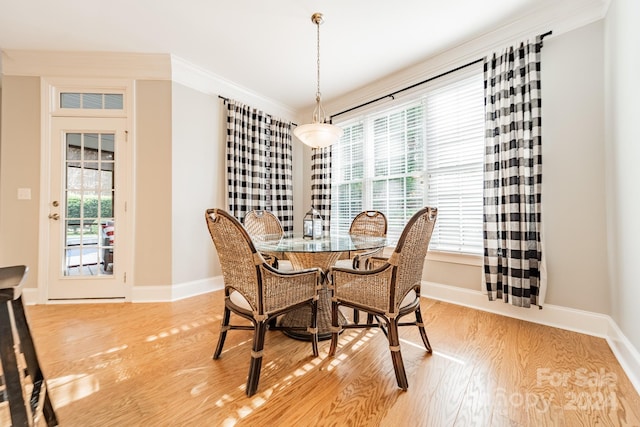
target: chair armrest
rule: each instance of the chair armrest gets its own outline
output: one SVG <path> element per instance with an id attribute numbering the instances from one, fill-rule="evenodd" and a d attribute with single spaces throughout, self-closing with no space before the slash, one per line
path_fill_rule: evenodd
<path id="1" fill-rule="evenodd" d="M 342 300 L 373 308 L 382 312 L 387 312 L 389 308 L 389 297 L 393 279 L 393 273 L 394 267 L 390 264 L 386 263 L 376 270 L 355 270 L 337 267 L 331 268 L 329 273 L 331 278 L 331 283 L 330 287 L 333 291 L 333 296 L 339 300 Z"/>
<path id="2" fill-rule="evenodd" d="M 271 313 L 318 298 L 318 293 L 321 288 L 321 270 L 317 268 L 293 271 L 281 271 L 277 270 L 265 263 L 260 266 L 262 281 L 262 288 L 264 307 L 265 313 Z"/>
<path id="3" fill-rule="evenodd" d="M 359 252 L 354 256 L 353 261 L 353 268 L 356 269 L 360 268 L 361 269 L 369 269 L 369 259 L 373 257 L 378 254 L 382 253 L 384 249 L 383 247 L 367 251 Z"/>
<path id="4" fill-rule="evenodd" d="M 367 265 L 371 270 L 375 270 L 382 267 L 388 263 L 389 259 L 390 258 L 384 257 L 369 257 L 367 260 Z"/>

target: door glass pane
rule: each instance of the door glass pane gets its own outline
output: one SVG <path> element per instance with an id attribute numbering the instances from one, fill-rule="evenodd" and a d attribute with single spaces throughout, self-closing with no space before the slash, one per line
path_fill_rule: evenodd
<path id="1" fill-rule="evenodd" d="M 112 275 L 114 270 L 113 260 L 115 236 L 115 224 L 113 212 L 113 201 L 115 197 L 114 179 L 115 161 L 115 138 L 115 134 L 81 133 L 70 133 L 66 135 L 65 165 L 66 175 L 65 188 L 65 232 L 64 247 L 65 259 L 63 270 L 64 276 L 89 276 Z"/>

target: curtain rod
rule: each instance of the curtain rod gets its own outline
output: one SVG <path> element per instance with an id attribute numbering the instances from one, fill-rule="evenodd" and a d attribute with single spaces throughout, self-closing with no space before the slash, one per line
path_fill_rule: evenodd
<path id="1" fill-rule="evenodd" d="M 223 96 L 219 95 L 218 94 L 218 98 L 223 100 L 225 104 L 226 103 L 229 101 L 229 100 L 230 99 Z M 298 125 L 296 123 L 292 122 L 291 123 L 292 126 L 296 126 L 297 127 Z"/>
<path id="2" fill-rule="evenodd" d="M 450 70 L 403 88 L 388 94 L 339 112 L 330 116 L 330 122 L 332 122 L 333 118 L 382 100 L 390 97 L 393 99 L 397 94 L 427 83 L 437 79 L 483 61 L 484 58 L 480 58 L 463 65 L 462 65 Z M 553 31 L 549 31 L 540 35 L 540 42 L 547 36 L 551 35 Z"/>

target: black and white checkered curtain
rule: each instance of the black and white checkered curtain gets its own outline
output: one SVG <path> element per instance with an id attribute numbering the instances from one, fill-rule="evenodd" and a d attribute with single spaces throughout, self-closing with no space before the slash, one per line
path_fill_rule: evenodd
<path id="1" fill-rule="evenodd" d="M 517 46 L 511 46 L 484 61 L 486 130 L 485 141 L 484 203 L 484 268 L 486 287 L 490 300 L 497 298 L 521 307 L 541 306 L 546 284 L 543 259 L 541 235 L 541 185 L 542 179 L 540 61 L 541 39 L 537 38 L 534 43 L 528 41 Z"/>
<path id="2" fill-rule="evenodd" d="M 277 215 L 281 222 L 285 232 L 292 232 L 294 223 L 293 218 L 293 204 L 292 149 L 292 134 L 291 130 L 292 126 L 290 122 L 285 122 L 272 118 L 271 121 L 271 182 L 270 186 L 271 194 L 271 202 L 272 211 Z"/>
<path id="3" fill-rule="evenodd" d="M 242 222 L 248 211 L 255 209 L 269 210 L 275 213 L 281 221 L 286 231 L 291 231 L 293 226 L 292 158 L 291 145 L 291 124 L 282 122 L 261 111 L 232 100 L 227 100 L 227 150 L 226 154 L 227 166 L 228 200 L 229 212 Z"/>
<path id="4" fill-rule="evenodd" d="M 315 148 L 312 150 L 311 179 L 311 198 L 312 206 L 319 212 L 323 219 L 323 231 L 328 232 L 330 228 L 331 210 L 331 166 L 332 151 L 331 146 L 324 148 Z"/>

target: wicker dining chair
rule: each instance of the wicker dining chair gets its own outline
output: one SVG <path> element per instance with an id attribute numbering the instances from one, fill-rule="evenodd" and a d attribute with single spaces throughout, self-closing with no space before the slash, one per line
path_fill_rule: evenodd
<path id="1" fill-rule="evenodd" d="M 266 210 L 250 210 L 245 216 L 243 222 L 246 230 L 252 238 L 268 235 L 278 235 L 283 236 L 284 230 L 280 221 L 276 215 L 270 211 Z M 283 253 L 273 252 L 261 252 L 266 261 L 277 269 L 286 270 L 293 270 L 291 263 L 284 259 Z"/>
<path id="2" fill-rule="evenodd" d="M 371 258 L 371 270 L 357 270 L 334 267 L 330 270 L 332 297 L 332 336 L 329 356 L 335 356 L 340 332 L 345 328 L 357 328 L 380 327 L 387 336 L 398 386 L 405 391 L 409 387 L 400 350 L 398 327 L 413 325 L 418 327 L 423 343 L 428 353 L 432 351 L 423 323 L 420 307 L 420 290 L 424 263 L 437 215 L 437 208 L 425 207 L 416 213 L 406 225 L 394 251 L 388 259 Z M 374 316 L 377 322 L 364 324 L 347 324 L 340 326 L 338 322 L 338 312 L 340 305 L 364 311 Z M 409 313 L 415 313 L 415 321 L 404 323 L 398 321 Z"/>
<path id="3" fill-rule="evenodd" d="M 349 234 L 355 234 L 380 237 L 386 236 L 387 232 L 387 220 L 385 215 L 381 212 L 375 211 L 364 211 L 355 216 L 350 225 Z M 358 269 L 366 269 L 368 261 L 371 257 L 383 254 L 384 247 L 373 250 L 369 250 L 355 251 L 351 252 L 349 259 L 339 260 L 335 265 L 339 267 Z"/>
<path id="4" fill-rule="evenodd" d="M 235 217 L 220 209 L 207 209 L 205 216 L 208 228 L 218 254 L 224 281 L 225 305 L 219 339 L 213 356 L 214 360 L 220 358 L 228 329 L 254 330 L 250 367 L 245 394 L 252 396 L 258 387 L 266 329 L 281 329 L 270 321 L 275 317 L 306 305 L 312 307 L 308 326 L 301 326 L 296 329 L 310 332 L 313 356 L 318 356 L 317 333 L 317 310 L 318 292 L 320 288 L 320 270 L 315 268 L 289 272 L 280 271 L 270 266 L 256 250 L 247 232 Z M 230 325 L 231 312 L 250 321 L 253 325 Z"/>
<path id="5" fill-rule="evenodd" d="M 387 233 L 387 220 L 385 215 L 381 212 L 373 210 L 374 211 L 364 211 L 355 216 L 351 223 L 349 233 L 373 236 L 385 237 Z M 334 265 L 342 268 L 365 269 L 369 267 L 369 261 L 372 257 L 382 255 L 384 247 L 372 250 L 352 251 L 349 258 L 338 260 Z M 353 321 L 359 324 L 359 310 L 353 309 Z M 368 323 L 372 322 L 370 314 L 368 317 Z"/>

